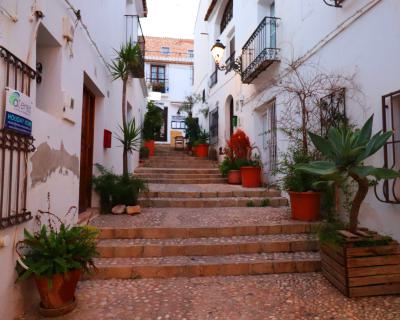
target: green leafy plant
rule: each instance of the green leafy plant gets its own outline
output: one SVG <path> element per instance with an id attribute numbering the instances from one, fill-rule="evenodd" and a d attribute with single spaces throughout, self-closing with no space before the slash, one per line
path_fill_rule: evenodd
<path id="1" fill-rule="evenodd" d="M 400 173 L 393 170 L 364 165 L 364 161 L 382 148 L 393 133 L 391 131 L 385 132 L 379 132 L 372 136 L 373 116 L 371 116 L 361 129 L 355 130 L 347 127 L 337 128 L 331 128 L 326 139 L 318 135 L 309 132 L 309 137 L 315 146 L 327 160 L 323 161 L 316 161 L 306 164 L 301 164 L 296 166 L 296 170 L 320 176 L 326 180 L 334 182 L 340 185 L 350 178 L 357 182 L 358 188 L 351 205 L 349 221 L 350 219 L 349 229 L 353 232 L 357 231 L 358 218 L 360 207 L 368 192 L 370 184 L 369 176 L 376 180 L 385 179 L 392 179 L 400 176 Z"/>
<path id="2" fill-rule="evenodd" d="M 141 146 L 139 154 L 141 160 L 142 159 L 148 159 L 150 151 L 146 146 Z"/>
<path id="3" fill-rule="evenodd" d="M 42 214 L 48 214 L 48 225 L 40 225 L 39 231 L 33 233 L 25 229 L 24 232 L 24 239 L 16 244 L 16 248 L 19 258 L 19 262 L 16 267 L 18 275 L 18 280 L 24 280 L 33 275 L 49 278 L 51 286 L 51 277 L 57 274 L 63 274 L 76 269 L 81 269 L 85 272 L 90 273 L 95 267 L 93 259 L 99 255 L 96 248 L 96 240 L 99 233 L 98 229 L 88 226 L 71 226 L 64 223 L 55 215 L 49 212 L 38 211 Z M 55 227 L 53 220 L 50 217 L 57 219 L 59 227 Z M 69 209 L 76 209 L 76 206 Z"/>
<path id="4" fill-rule="evenodd" d="M 246 204 L 247 207 L 255 207 L 255 205 L 253 201 L 251 200 L 249 200 Z"/>
<path id="5" fill-rule="evenodd" d="M 203 144 L 208 144 L 209 140 L 209 133 L 204 130 L 202 130 L 200 129 L 197 140 L 194 142 L 194 146 L 200 145 Z"/>
<path id="6" fill-rule="evenodd" d="M 191 147 L 195 145 L 195 143 L 199 138 L 201 130 L 198 122 L 198 118 L 194 118 L 190 116 L 185 119 L 186 131 L 186 138 L 188 141 L 188 146 Z"/>
<path id="7" fill-rule="evenodd" d="M 219 167 L 220 173 L 221 171 L 222 176 L 226 177 L 231 170 L 239 170 L 239 167 L 238 167 L 236 162 L 235 161 L 231 161 L 231 159 L 227 157 L 225 157 L 223 161 L 220 163 Z"/>
<path id="8" fill-rule="evenodd" d="M 121 144 L 123 148 L 123 173 L 126 174 L 128 173 L 128 154 L 133 152 L 138 151 L 141 143 L 141 129 L 136 127 L 135 119 L 132 120 L 119 126 L 121 134 L 116 134 L 116 138 Z"/>
<path id="9" fill-rule="evenodd" d="M 160 132 L 161 129 L 164 121 L 163 116 L 163 111 L 158 107 L 151 101 L 149 101 L 147 105 L 147 111 L 144 118 L 142 133 L 143 131 L 143 138 L 146 140 L 154 140 L 156 133 Z"/>
<path id="10" fill-rule="evenodd" d="M 262 200 L 260 205 L 261 207 L 265 207 L 270 206 L 270 199 L 266 198 Z"/>
<path id="11" fill-rule="evenodd" d="M 94 190 L 99 194 L 102 213 L 110 213 L 113 206 L 121 204 L 132 206 L 137 204 L 139 193 L 147 190 L 147 183 L 143 180 L 128 174 L 118 175 L 96 163 L 96 167 L 100 174 L 93 177 L 92 182 L 94 186 Z"/>

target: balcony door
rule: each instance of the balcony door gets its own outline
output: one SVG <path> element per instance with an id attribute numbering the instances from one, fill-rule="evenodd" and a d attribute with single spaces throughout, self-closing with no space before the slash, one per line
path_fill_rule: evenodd
<path id="1" fill-rule="evenodd" d="M 166 73 L 165 66 L 157 65 L 151 65 L 151 81 L 153 89 L 153 91 L 164 93 L 166 92 Z"/>

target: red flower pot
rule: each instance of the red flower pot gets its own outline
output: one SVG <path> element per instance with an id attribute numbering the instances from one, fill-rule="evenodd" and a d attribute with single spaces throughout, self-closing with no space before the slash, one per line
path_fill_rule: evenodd
<path id="1" fill-rule="evenodd" d="M 292 219 L 296 220 L 307 221 L 315 221 L 319 219 L 320 212 L 320 208 L 321 196 L 320 192 L 289 192 L 290 200 L 291 203 Z"/>
<path id="2" fill-rule="evenodd" d="M 206 158 L 208 157 L 208 153 L 209 145 L 207 144 L 200 144 L 196 146 L 196 155 L 197 157 Z"/>
<path id="3" fill-rule="evenodd" d="M 51 279 L 51 285 L 49 285 L 49 279 L 45 277 L 35 276 L 34 280 L 38 289 L 41 300 L 42 307 L 46 309 L 56 309 L 64 307 L 69 304 L 73 302 L 77 285 L 81 275 L 81 269 L 77 269 L 68 272 L 64 274 L 58 274 L 54 275 Z"/>
<path id="4" fill-rule="evenodd" d="M 155 141 L 153 140 L 147 140 L 144 142 L 144 146 L 148 148 L 149 150 L 149 156 L 154 156 L 155 152 Z"/>
<path id="5" fill-rule="evenodd" d="M 248 188 L 253 188 L 260 187 L 261 185 L 261 167 L 245 166 L 240 168 L 241 174 L 242 186 Z"/>
<path id="6" fill-rule="evenodd" d="M 228 179 L 228 183 L 231 184 L 237 185 L 241 184 L 241 174 L 240 170 L 230 170 L 227 177 Z"/>

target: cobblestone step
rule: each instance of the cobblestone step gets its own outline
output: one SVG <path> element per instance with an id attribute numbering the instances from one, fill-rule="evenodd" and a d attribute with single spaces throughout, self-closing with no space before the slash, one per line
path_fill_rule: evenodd
<path id="1" fill-rule="evenodd" d="M 204 174 L 198 173 L 149 173 L 135 173 L 134 175 L 137 177 L 145 179 L 218 179 L 220 178 L 225 179 L 218 173 L 208 173 Z"/>
<path id="2" fill-rule="evenodd" d="M 186 161 L 188 162 L 183 161 L 179 163 L 168 161 L 158 161 L 156 162 L 145 162 L 141 164 L 141 167 L 160 168 L 195 168 L 193 169 L 202 168 L 218 168 L 218 165 L 212 162 L 206 161 Z"/>
<path id="3" fill-rule="evenodd" d="M 202 276 L 221 276 L 250 275 L 278 273 L 312 272 L 320 270 L 320 258 L 318 253 L 314 252 L 299 252 L 287 253 L 282 252 L 278 253 L 269 253 L 243 254 L 220 256 L 184 256 L 141 258 L 100 258 L 95 261 L 98 271 L 90 278 L 101 279 L 120 278 L 120 279 L 143 278 L 197 277 Z"/>
<path id="4" fill-rule="evenodd" d="M 149 158 L 144 161 L 148 161 L 193 161 L 211 161 L 207 158 L 193 157 L 194 156 L 183 155 L 165 154 L 163 155 L 156 155 Z"/>
<path id="5" fill-rule="evenodd" d="M 182 239 L 191 238 L 214 237 L 252 236 L 263 235 L 292 234 L 298 234 L 311 233 L 318 224 L 289 221 L 284 221 L 279 223 L 273 224 L 245 225 L 247 224 L 229 226 L 191 227 L 175 227 L 171 226 L 159 227 L 107 227 L 99 226 L 100 232 L 99 239 Z"/>
<path id="6" fill-rule="evenodd" d="M 139 205 L 145 208 L 153 207 L 154 208 L 210 208 L 233 207 L 258 207 L 263 206 L 267 207 L 269 206 L 274 207 L 287 206 L 288 200 L 283 197 L 226 197 L 222 198 L 181 198 L 183 199 L 175 198 L 143 198 L 139 199 Z"/>
<path id="7" fill-rule="evenodd" d="M 101 240 L 97 246 L 102 258 L 128 257 L 141 258 L 145 257 L 188 256 L 199 256 L 203 255 L 207 256 L 218 255 L 247 254 L 273 252 L 285 252 L 314 251 L 318 251 L 318 243 L 313 234 L 280 234 L 276 235 L 243 236 L 227 237 L 188 238 L 174 239 L 117 239 Z"/>
<path id="8" fill-rule="evenodd" d="M 163 174 L 167 173 L 192 174 L 219 174 L 220 172 L 218 168 L 188 168 L 190 169 L 184 168 L 160 168 L 144 167 L 140 167 L 135 170 L 135 173 L 158 173 Z"/>
<path id="9" fill-rule="evenodd" d="M 221 178 L 196 178 L 184 179 L 180 179 L 174 178 L 176 179 L 164 178 L 145 178 L 145 179 L 148 183 L 169 184 L 217 184 L 226 182 L 225 178 L 219 177 Z"/>
<path id="10" fill-rule="evenodd" d="M 149 198 L 169 198 L 173 199 L 192 198 L 220 198 L 253 197 L 266 198 L 277 197 L 281 197 L 281 191 L 271 189 L 271 190 L 263 189 L 265 190 L 252 190 L 218 191 L 169 191 L 151 191 L 144 193 L 142 193 L 140 199 L 145 200 Z"/>

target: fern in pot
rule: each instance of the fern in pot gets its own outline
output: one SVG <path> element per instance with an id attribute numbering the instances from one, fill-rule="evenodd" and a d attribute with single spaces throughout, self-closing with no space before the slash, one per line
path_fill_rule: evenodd
<path id="1" fill-rule="evenodd" d="M 16 248 L 19 257 L 16 268 L 18 275 L 17 281 L 22 281 L 32 277 L 33 278 L 41 298 L 40 311 L 44 316 L 53 316 L 65 314 L 70 311 L 76 306 L 75 293 L 78 282 L 83 272 L 90 273 L 95 269 L 94 258 L 98 256 L 96 245 L 96 240 L 99 232 L 96 228 L 88 226 L 77 226 L 68 224 L 49 211 L 45 212 L 39 211 L 40 215 L 37 216 L 37 220 L 41 222 L 40 217 L 46 216 L 47 224 L 40 223 L 38 231 L 34 232 L 24 229 L 24 239 L 18 242 Z M 71 207 L 67 214 L 68 216 L 72 211 L 76 211 L 76 207 Z"/>

